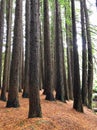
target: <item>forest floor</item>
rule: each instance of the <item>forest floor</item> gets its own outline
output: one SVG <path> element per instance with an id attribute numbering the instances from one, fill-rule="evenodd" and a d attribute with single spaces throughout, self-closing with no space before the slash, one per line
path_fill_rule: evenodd
<path id="1" fill-rule="evenodd" d="M 54 101 L 52 102 L 45 100 L 45 96 L 41 95 L 41 104 L 43 116 L 42 118 L 38 118 L 30 119 L 27 118 L 28 114 L 28 99 L 23 99 L 20 93 L 19 95 L 20 105 L 22 105 L 18 108 L 6 108 L 6 103 L 1 101 L 0 102 L 0 130 L 97 130 L 97 115 L 95 114 L 90 110 L 85 107 L 84 108 L 84 113 L 81 113 L 77 112 L 73 109 L 72 108 L 72 101 L 66 102 L 68 103 L 63 103 L 58 101 Z"/>

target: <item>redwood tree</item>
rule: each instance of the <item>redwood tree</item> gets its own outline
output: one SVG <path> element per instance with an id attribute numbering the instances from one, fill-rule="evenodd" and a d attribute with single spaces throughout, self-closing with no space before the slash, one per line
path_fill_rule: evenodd
<path id="1" fill-rule="evenodd" d="M 29 96 L 29 62 L 30 48 L 30 34 L 29 36 L 30 32 L 30 0 L 26 0 L 26 38 L 25 51 L 25 69 L 24 82 L 23 95 L 21 95 L 25 98 L 28 98 Z"/>
<path id="2" fill-rule="evenodd" d="M 51 60 L 50 45 L 50 35 L 49 20 L 49 11 L 48 4 L 48 0 L 44 0 L 44 67 L 45 71 L 44 69 L 45 74 L 44 79 L 45 77 L 45 85 L 44 83 L 45 86 L 44 87 L 46 95 L 46 99 L 51 101 L 55 99 L 54 98 L 52 90 L 52 75 L 51 64 Z"/>
<path id="3" fill-rule="evenodd" d="M 82 1 L 84 2 L 84 7 L 85 15 L 86 29 L 87 39 L 88 53 L 88 107 L 91 108 L 92 108 L 92 95 L 93 81 L 93 58 L 92 54 L 93 56 L 92 51 L 92 45 L 91 34 L 90 27 L 89 16 L 87 7 L 86 2 L 86 0 Z"/>
<path id="4" fill-rule="evenodd" d="M 7 3 L 6 7 L 7 5 L 7 13 L 6 18 L 7 16 L 6 20 L 7 18 L 7 30 L 6 34 L 7 32 L 6 41 L 6 46 L 5 57 L 4 64 L 3 79 L 3 83 L 1 93 L 1 100 L 6 101 L 6 89 L 9 88 L 9 81 L 10 67 L 10 61 L 11 57 L 10 59 L 11 55 L 11 35 L 12 29 L 11 31 L 12 27 L 12 9 L 13 5 L 12 7 L 13 1 L 14 0 L 8 0 Z"/>
<path id="5" fill-rule="evenodd" d="M 78 50 L 77 43 L 77 39 L 76 24 L 75 9 L 75 4 L 74 0 L 72 0 L 71 3 L 72 17 L 72 23 L 73 37 L 73 54 L 74 60 L 73 58 L 74 62 L 74 86 L 73 87 L 74 91 L 73 89 L 74 93 L 74 99 L 73 108 L 80 112 L 83 112 L 82 101 L 81 94 L 80 83 L 80 79 L 79 64 Z"/>
<path id="6" fill-rule="evenodd" d="M 5 4 L 5 0 L 1 0 L 0 9 L 0 89 L 1 87 L 1 83 L 2 69 L 2 49 L 3 43 L 4 29 L 4 14 Z"/>
<path id="7" fill-rule="evenodd" d="M 42 116 L 40 103 L 39 90 L 39 58 L 40 60 L 39 55 L 40 57 L 39 51 L 40 53 L 39 49 L 40 45 L 39 41 L 40 43 L 39 38 L 40 40 L 39 35 L 40 35 L 39 28 L 39 1 L 37 0 L 30 0 L 31 4 L 31 9 L 30 14 L 31 12 L 30 29 L 30 59 L 29 63 L 30 61 L 29 74 L 29 112 L 28 116 L 29 118 L 40 117 Z"/>
<path id="8" fill-rule="evenodd" d="M 64 70 L 63 66 L 64 68 L 63 62 L 64 64 L 63 53 L 63 45 L 62 38 L 61 34 L 62 36 L 61 29 L 61 21 L 60 17 L 61 19 L 60 15 L 60 11 L 59 2 L 58 0 L 55 0 L 56 14 L 56 21 L 55 25 L 56 23 L 55 28 L 55 38 L 56 42 L 55 40 L 56 57 L 55 60 L 56 58 L 56 99 L 64 102 L 65 101 L 65 97 L 64 84 Z"/>
<path id="9" fill-rule="evenodd" d="M 16 0 L 16 4 L 15 15 L 15 19 L 14 32 L 13 45 L 12 58 L 11 63 L 10 78 L 9 91 L 8 95 L 8 99 L 6 107 L 19 107 L 18 91 L 19 89 L 19 74 L 20 60 L 20 56 L 21 46 L 22 42 L 21 44 L 22 39 L 21 41 L 22 37 L 22 32 L 21 34 L 22 30 L 22 0 Z"/>
<path id="10" fill-rule="evenodd" d="M 86 35 L 86 31 L 85 27 L 86 29 L 85 24 L 85 15 L 84 8 L 84 4 L 83 0 L 81 0 L 80 3 L 80 8 L 81 12 L 80 10 L 81 14 L 81 25 L 82 39 L 82 103 L 85 105 L 87 105 L 87 97 L 88 93 L 87 78 L 87 52 L 86 45 L 87 41 L 86 43 L 87 40 L 86 37 L 87 39 Z"/>
<path id="11" fill-rule="evenodd" d="M 69 95 L 69 99 L 73 99 L 73 75 L 72 77 L 73 73 L 72 74 L 73 70 L 72 72 L 73 65 L 72 60 L 72 26 L 71 15 L 70 0 L 66 0 L 65 5 L 66 3 L 65 8 L 65 23 L 66 33 L 66 37 L 67 51 L 67 69 L 68 73 L 67 71 L 68 77 L 68 87 Z"/>

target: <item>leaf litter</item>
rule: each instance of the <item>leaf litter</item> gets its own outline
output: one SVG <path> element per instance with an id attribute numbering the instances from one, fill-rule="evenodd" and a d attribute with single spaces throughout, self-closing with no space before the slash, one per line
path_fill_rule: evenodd
<path id="1" fill-rule="evenodd" d="M 21 92 L 19 95 L 20 105 L 20 107 L 18 108 L 6 108 L 6 102 L 4 102 L 0 101 L 0 130 L 97 130 L 97 115 L 91 110 L 85 107 L 84 108 L 84 113 L 80 113 L 76 111 L 72 108 L 73 104 L 73 102 L 72 101 L 68 101 L 65 103 L 63 103 L 59 101 L 52 101 L 52 102 L 45 100 L 45 96 L 40 93 L 41 103 L 43 117 L 41 118 L 36 118 L 28 119 L 28 111 L 29 107 L 28 104 L 29 100 L 27 99 L 22 98 Z"/>

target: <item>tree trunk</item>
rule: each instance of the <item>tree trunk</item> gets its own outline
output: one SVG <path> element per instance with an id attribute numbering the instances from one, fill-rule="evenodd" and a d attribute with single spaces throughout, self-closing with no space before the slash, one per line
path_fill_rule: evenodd
<path id="1" fill-rule="evenodd" d="M 55 37 L 56 43 L 55 41 L 56 47 L 55 46 L 56 51 L 55 54 L 56 52 L 56 99 L 61 101 L 64 102 L 65 100 L 64 84 L 64 77 L 63 70 L 64 72 L 63 65 L 63 61 L 64 63 L 63 59 L 64 61 L 63 56 L 63 46 L 61 36 L 62 32 L 61 34 L 61 26 L 60 22 L 61 22 L 60 16 L 60 12 L 58 0 L 55 1 L 56 9 L 56 22 L 55 33 L 56 37 L 55 35 L 56 39 Z"/>
<path id="2" fill-rule="evenodd" d="M 87 7 L 86 2 L 86 0 L 84 0 L 84 7 L 85 13 L 86 27 L 87 38 L 88 50 L 88 107 L 91 108 L 92 108 L 92 95 L 93 81 L 93 66 L 92 51 L 92 44 L 91 37 L 90 28 L 89 19 Z"/>
<path id="3" fill-rule="evenodd" d="M 68 20 L 71 21 L 71 16 L 70 5 L 70 1 L 68 0 L 66 1 L 65 12 L 65 19 L 66 17 L 65 22 L 66 32 L 66 36 L 67 50 L 67 61 L 68 73 L 67 71 L 68 75 L 68 87 L 69 95 L 69 99 L 73 99 L 73 85 L 72 70 L 72 57 L 71 52 L 72 54 L 71 50 L 72 48 L 71 44 L 72 46 L 72 40 L 71 39 L 72 35 L 71 37 L 72 30 L 71 32 L 72 28 L 71 29 L 72 22 L 70 23 L 68 23 Z"/>
<path id="4" fill-rule="evenodd" d="M 73 53 L 74 59 L 73 58 L 74 62 L 74 88 L 73 86 L 74 92 L 74 99 L 73 108 L 80 112 L 83 112 L 82 101 L 81 95 L 80 84 L 80 78 L 79 65 L 78 50 L 77 51 L 78 46 L 77 48 L 77 43 L 76 34 L 77 36 L 76 31 L 76 23 L 75 19 L 76 21 L 75 14 L 75 5 L 74 0 L 71 1 L 72 16 L 72 23 L 73 37 L 73 51 L 74 55 Z"/>
<path id="5" fill-rule="evenodd" d="M 44 54 L 43 43 L 44 45 L 43 40 L 43 30 L 41 20 L 40 23 L 40 73 L 39 71 L 40 75 L 40 78 L 39 83 L 40 87 L 39 87 L 41 91 L 43 89 L 43 85 L 44 75 L 43 71 L 44 73 L 44 59 L 43 52 Z M 41 6 L 40 10 L 42 8 Z"/>
<path id="6" fill-rule="evenodd" d="M 6 89 L 9 88 L 9 80 L 10 68 L 10 64 L 11 50 L 11 38 L 12 24 L 12 8 L 13 0 L 9 0 L 7 4 L 6 3 L 7 9 L 7 35 L 6 44 L 5 59 L 4 64 L 3 79 L 3 84 L 1 92 L 1 100 L 6 101 Z"/>
<path id="7" fill-rule="evenodd" d="M 8 99 L 6 107 L 19 107 L 18 91 L 19 89 L 19 74 L 20 60 L 21 46 L 22 42 L 21 44 L 22 38 L 22 32 L 21 34 L 22 30 L 22 0 L 16 0 L 16 5 L 15 14 L 15 18 L 14 33 L 13 46 L 12 59 L 11 63 L 10 78 L 9 91 L 8 95 Z"/>
<path id="8" fill-rule="evenodd" d="M 85 105 L 87 105 L 87 99 L 88 93 L 87 78 L 87 57 L 86 42 L 86 36 L 85 21 L 84 16 L 85 14 L 84 9 L 84 5 L 83 0 L 80 1 L 81 16 L 81 28 L 82 32 L 81 30 L 82 34 L 82 103 Z"/>
<path id="9" fill-rule="evenodd" d="M 26 39 L 25 52 L 25 74 L 24 78 L 25 76 L 24 80 L 25 78 L 24 82 L 23 95 L 21 95 L 25 98 L 28 98 L 29 96 L 29 62 L 30 48 L 30 34 L 29 36 L 30 32 L 30 0 L 26 0 Z"/>
<path id="10" fill-rule="evenodd" d="M 39 90 L 39 59 L 40 61 L 39 55 L 40 57 L 39 51 L 40 53 L 39 48 L 40 50 L 39 37 L 40 34 L 39 29 L 39 1 L 37 0 L 30 0 L 31 2 L 31 11 L 30 30 L 31 28 L 30 33 L 30 61 L 29 76 L 30 76 L 29 79 L 29 112 L 28 116 L 29 118 L 40 117 L 42 116 L 40 103 Z"/>
<path id="11" fill-rule="evenodd" d="M 21 42 L 20 55 L 20 60 L 19 73 L 19 92 L 22 92 L 23 84 L 23 75 L 24 77 L 23 72 L 24 70 L 23 69 L 24 65 L 23 67 L 24 63 L 24 53 L 23 40 L 23 32 L 21 30 L 22 36 Z"/>
<path id="12" fill-rule="evenodd" d="M 5 0 L 1 0 L 0 13 L 0 89 L 2 87 L 1 84 L 2 70 L 2 50 L 3 42 L 4 28 L 4 16 L 5 4 Z"/>
<path id="13" fill-rule="evenodd" d="M 49 14 L 48 4 L 48 0 L 44 0 L 44 66 L 45 72 L 44 70 L 45 74 L 45 86 L 44 86 L 46 94 L 46 100 L 48 100 L 53 101 L 54 99 L 53 93 L 52 90 L 52 71 L 51 68 L 52 70 L 51 65 L 51 59 L 50 44 L 50 33 L 49 28 L 50 30 L 49 25 L 49 17 L 48 12 Z"/>

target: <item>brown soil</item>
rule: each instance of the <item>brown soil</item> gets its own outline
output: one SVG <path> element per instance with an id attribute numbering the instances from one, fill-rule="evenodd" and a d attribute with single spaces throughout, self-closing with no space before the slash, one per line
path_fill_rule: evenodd
<path id="1" fill-rule="evenodd" d="M 81 113 L 77 112 L 73 109 L 72 108 L 72 101 L 70 101 L 66 103 L 64 103 L 57 101 L 49 102 L 51 101 L 46 101 L 44 96 L 42 94 L 41 97 L 41 104 L 42 108 L 43 118 L 39 118 L 29 119 L 27 118 L 28 114 L 28 99 L 22 99 L 21 94 L 19 95 L 20 101 L 20 105 L 22 105 L 18 108 L 5 108 L 6 104 L 5 102 L 0 101 L 0 130 L 97 130 L 97 115 L 95 114 L 90 110 L 84 107 L 84 113 Z"/>

